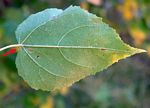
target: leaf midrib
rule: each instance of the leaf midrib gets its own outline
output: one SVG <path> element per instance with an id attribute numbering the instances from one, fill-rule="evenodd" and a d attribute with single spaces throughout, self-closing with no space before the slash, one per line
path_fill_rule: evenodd
<path id="1" fill-rule="evenodd" d="M 114 49 L 112 48 L 100 47 L 86 46 L 62 46 L 48 45 L 34 45 L 20 44 L 20 47 L 26 48 L 30 47 L 28 48 L 64 48 L 68 49 L 66 48 L 71 49 L 69 48 L 74 49 L 98 49 L 104 51 L 114 51 L 120 53 L 133 53 L 133 51 L 123 50 Z"/>

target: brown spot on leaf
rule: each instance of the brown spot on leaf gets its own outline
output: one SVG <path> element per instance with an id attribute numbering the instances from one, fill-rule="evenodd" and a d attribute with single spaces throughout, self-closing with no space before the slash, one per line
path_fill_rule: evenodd
<path id="1" fill-rule="evenodd" d="M 106 51 L 108 49 L 103 48 L 99 49 L 102 51 Z"/>
<path id="2" fill-rule="evenodd" d="M 28 50 L 31 54 L 33 51 L 33 49 L 32 48 L 28 48 Z"/>

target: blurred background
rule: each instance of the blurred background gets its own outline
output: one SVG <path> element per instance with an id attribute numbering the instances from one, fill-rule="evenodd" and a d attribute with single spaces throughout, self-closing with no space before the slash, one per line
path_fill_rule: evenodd
<path id="1" fill-rule="evenodd" d="M 90 0 L 87 2 L 83 0 L 0 0 L 0 47 L 2 47 L 11 44 L 17 43 L 16 41 L 14 32 L 18 24 L 19 24 L 32 13 L 35 13 L 47 8 L 59 8 L 64 9 L 71 5 L 78 5 L 92 13 L 103 18 L 103 21 L 107 23 L 112 27 L 117 30 L 124 42 L 129 44 L 134 47 L 146 49 L 149 52 L 136 55 L 126 59 L 122 60 L 105 70 L 96 74 L 96 75 L 88 77 L 76 83 L 72 86 L 68 88 L 62 88 L 62 90 L 53 93 L 40 91 L 41 90 L 36 91 L 30 88 L 23 80 L 18 74 L 15 64 L 15 60 L 16 54 L 5 57 L 1 56 L 7 51 L 0 52 L 0 108 L 150 108 L 150 13 L 150 0 L 99 0 L 99 5 L 93 5 L 97 3 Z"/>

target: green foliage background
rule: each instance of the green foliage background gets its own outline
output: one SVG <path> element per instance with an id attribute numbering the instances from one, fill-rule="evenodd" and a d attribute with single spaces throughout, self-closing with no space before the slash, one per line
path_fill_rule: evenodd
<path id="1" fill-rule="evenodd" d="M 93 76 L 88 77 L 76 83 L 70 88 L 64 88 L 61 90 L 54 93 L 40 91 L 36 91 L 32 89 L 19 77 L 15 64 L 15 59 L 16 55 L 11 55 L 7 57 L 3 57 L 2 54 L 6 52 L 0 52 L 0 108 L 149 108 L 150 104 L 149 102 L 150 100 L 150 16 L 149 12 L 150 8 L 150 0 L 100 0 L 102 1 L 100 6 L 95 6 L 84 1 L 78 0 L 0 0 L 0 47 L 2 47 L 11 44 L 16 43 L 15 34 L 14 32 L 18 24 L 31 14 L 42 10 L 46 8 L 50 8 L 55 7 L 64 9 L 71 5 L 79 5 L 83 8 L 88 10 L 89 12 L 94 13 L 98 16 L 103 17 L 103 20 L 117 30 L 124 42 L 136 47 L 141 48 L 147 49 L 148 53 L 136 55 L 125 60 L 118 61 L 120 63 L 115 64 L 106 70 Z"/>

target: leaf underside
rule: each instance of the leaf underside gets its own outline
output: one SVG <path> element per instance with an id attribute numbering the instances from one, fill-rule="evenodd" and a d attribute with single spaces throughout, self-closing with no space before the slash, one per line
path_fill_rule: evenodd
<path id="1" fill-rule="evenodd" d="M 77 6 L 71 6 L 65 10 L 57 9 L 47 9 L 41 12 L 32 15 L 26 19 L 23 23 L 19 25 L 16 31 L 16 35 L 18 43 L 23 45 L 17 55 L 16 64 L 18 69 L 19 75 L 23 77 L 23 78 L 32 88 L 36 89 L 40 89 L 48 91 L 52 91 L 58 89 L 60 89 L 65 86 L 69 86 L 75 82 L 87 76 L 95 74 L 95 73 L 104 69 L 121 59 L 128 57 L 137 53 L 143 52 L 143 50 L 138 49 L 131 47 L 123 42 L 115 31 L 115 30 L 110 27 L 102 21 L 103 20 L 95 15 L 91 14 Z"/>

